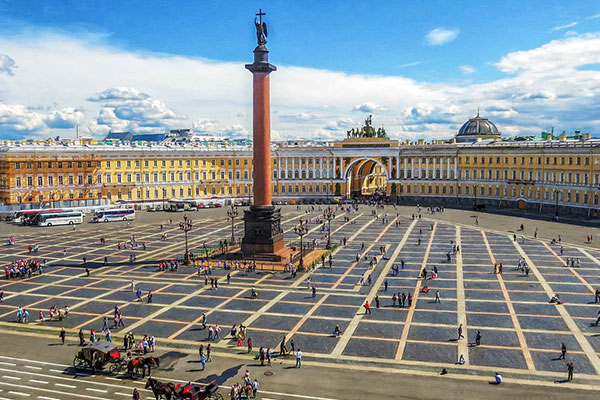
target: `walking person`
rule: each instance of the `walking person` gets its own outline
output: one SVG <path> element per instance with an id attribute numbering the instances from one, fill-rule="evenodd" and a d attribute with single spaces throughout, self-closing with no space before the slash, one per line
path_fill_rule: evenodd
<path id="1" fill-rule="evenodd" d="M 368 300 L 366 300 L 363 306 L 365 309 L 365 314 L 371 314 L 371 308 Z"/>
<path id="2" fill-rule="evenodd" d="M 247 342 L 248 354 L 252 352 L 252 339 L 249 337 L 247 340 Z"/>
<path id="3" fill-rule="evenodd" d="M 153 295 L 152 290 L 149 290 L 147 297 L 147 303 L 152 303 L 152 299 Z"/>
<path id="4" fill-rule="evenodd" d="M 571 361 L 567 363 L 568 375 L 567 379 L 568 381 L 572 381 L 573 379 L 573 372 L 574 368 L 573 361 L 572 363 Z"/>
<path id="5" fill-rule="evenodd" d="M 83 330 L 81 329 L 80 328 L 79 333 L 80 346 L 83 346 L 85 343 Z"/>
<path id="6" fill-rule="evenodd" d="M 437 303 L 441 303 L 440 297 L 440 293 L 439 290 L 436 290 L 435 297 L 435 301 L 433 302 Z"/>
<path id="7" fill-rule="evenodd" d="M 65 343 L 65 341 L 66 333 L 64 328 L 65 327 L 61 328 L 61 330 L 59 334 L 59 335 L 60 338 L 63 346 Z"/>
<path id="8" fill-rule="evenodd" d="M 301 365 L 302 353 L 300 349 L 298 349 L 298 351 L 296 353 L 296 368 L 301 368 Z"/>
<path id="9" fill-rule="evenodd" d="M 462 338 L 464 338 L 463 333 L 463 329 L 462 324 L 460 324 L 457 330 L 457 341 L 461 339 Z"/>
<path id="10" fill-rule="evenodd" d="M 478 330 L 476 331 L 475 342 L 476 346 L 479 346 L 481 343 L 481 339 L 482 335 L 480 331 Z"/>
<path id="11" fill-rule="evenodd" d="M 560 354 L 559 359 L 561 359 L 565 360 L 566 352 L 567 354 L 567 349 L 565 343 L 562 343 L 561 348 L 561 356 Z"/>
<path id="12" fill-rule="evenodd" d="M 201 371 L 204 371 L 206 367 L 206 362 L 207 358 L 206 355 L 202 354 L 200 359 L 201 365 L 202 363 L 202 367 Z"/>

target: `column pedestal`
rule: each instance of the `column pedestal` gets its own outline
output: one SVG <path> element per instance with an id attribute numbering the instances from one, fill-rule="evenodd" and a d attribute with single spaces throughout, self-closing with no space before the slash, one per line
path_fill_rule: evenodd
<path id="1" fill-rule="evenodd" d="M 283 249 L 284 245 L 283 234 L 280 233 L 280 209 L 277 209 L 273 206 L 252 206 L 244 212 L 245 234 L 242 243 L 242 250 L 244 257 L 249 259 L 254 256 L 262 258 L 261 255 L 266 255 L 273 256 L 278 252 Z"/>

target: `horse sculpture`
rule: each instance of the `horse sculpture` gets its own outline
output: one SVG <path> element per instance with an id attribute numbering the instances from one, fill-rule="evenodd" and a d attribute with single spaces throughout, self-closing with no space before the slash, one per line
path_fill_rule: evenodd
<path id="1" fill-rule="evenodd" d="M 154 357 L 150 356 L 151 357 L 138 357 L 130 360 L 127 366 L 127 370 L 129 375 L 133 375 L 133 373 L 139 374 L 139 370 L 142 369 L 142 378 L 145 378 L 146 368 L 148 368 L 148 375 L 151 376 L 151 371 L 153 366 L 157 368 L 160 366 L 160 361 L 158 357 Z"/>
<path id="2" fill-rule="evenodd" d="M 153 378 L 149 378 L 145 386 L 145 390 L 146 389 L 150 388 L 155 396 L 155 400 L 160 400 L 164 396 L 167 400 L 171 400 L 175 390 L 173 383 L 163 383 Z"/>

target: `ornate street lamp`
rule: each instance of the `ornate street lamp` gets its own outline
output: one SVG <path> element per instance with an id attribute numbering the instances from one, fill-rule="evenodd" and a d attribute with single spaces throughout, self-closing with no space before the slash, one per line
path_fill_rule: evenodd
<path id="1" fill-rule="evenodd" d="M 322 217 L 328 221 L 328 238 L 326 248 L 329 249 L 331 248 L 331 220 L 335 218 L 335 212 L 330 206 L 325 209 L 325 210 Z"/>
<path id="2" fill-rule="evenodd" d="M 239 215 L 237 209 L 232 202 L 231 207 L 227 212 L 227 215 L 230 220 L 231 218 L 231 242 L 232 246 L 236 242 L 234 232 L 234 228 L 235 220 L 238 216 Z"/>
<path id="3" fill-rule="evenodd" d="M 558 209 L 559 195 L 562 191 L 559 189 L 555 189 L 553 190 L 555 197 L 555 218 L 558 219 Z"/>
<path id="4" fill-rule="evenodd" d="M 306 222 L 301 219 L 300 219 L 298 224 L 294 227 L 294 231 L 300 238 L 300 246 L 301 250 L 300 255 L 300 268 L 304 267 L 303 266 L 303 238 L 308 232 L 308 227 L 306 223 Z"/>
<path id="5" fill-rule="evenodd" d="M 184 216 L 184 221 L 179 224 L 181 230 L 184 232 L 185 236 L 185 250 L 184 263 L 189 265 L 190 261 L 190 256 L 188 248 L 188 232 L 192 229 L 193 225 L 192 224 L 192 220 L 185 215 Z"/>

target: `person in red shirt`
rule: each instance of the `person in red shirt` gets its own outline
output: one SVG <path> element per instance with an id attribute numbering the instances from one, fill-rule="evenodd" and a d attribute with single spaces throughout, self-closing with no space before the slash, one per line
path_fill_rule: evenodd
<path id="1" fill-rule="evenodd" d="M 371 314 L 370 305 L 368 301 L 369 300 L 366 300 L 364 306 L 363 306 L 365 309 L 365 314 Z"/>

